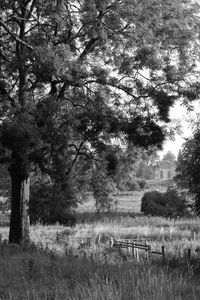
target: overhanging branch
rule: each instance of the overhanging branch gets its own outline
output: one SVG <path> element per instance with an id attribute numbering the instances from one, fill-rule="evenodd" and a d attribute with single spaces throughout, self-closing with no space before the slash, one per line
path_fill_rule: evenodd
<path id="1" fill-rule="evenodd" d="M 6 26 L 2 20 L 0 20 L 0 25 L 5 29 L 7 33 L 11 36 L 17 41 L 23 45 L 25 46 L 32 51 L 34 50 L 33 47 L 28 44 L 23 40 L 18 37 Z"/>

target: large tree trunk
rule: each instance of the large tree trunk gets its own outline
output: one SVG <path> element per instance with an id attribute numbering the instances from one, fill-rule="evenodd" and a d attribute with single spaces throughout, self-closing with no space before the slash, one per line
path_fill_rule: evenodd
<path id="1" fill-rule="evenodd" d="M 11 211 L 10 226 L 9 239 L 9 243 L 18 243 L 22 244 L 30 242 L 29 221 L 29 212 L 28 214 L 29 196 L 30 182 L 27 164 L 26 165 L 26 160 L 14 152 L 12 155 L 12 161 L 9 170 L 11 177 L 12 188 L 11 197 Z"/>

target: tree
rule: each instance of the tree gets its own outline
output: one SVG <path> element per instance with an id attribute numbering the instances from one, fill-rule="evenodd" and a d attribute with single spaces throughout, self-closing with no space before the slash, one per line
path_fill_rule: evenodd
<path id="1" fill-rule="evenodd" d="M 31 186 L 31 194 L 30 198 L 29 209 L 30 223 L 35 224 L 38 222 L 48 225 L 51 224 L 55 224 L 57 221 L 61 224 L 66 226 L 75 225 L 75 219 L 72 208 L 76 207 L 76 203 L 74 199 L 76 195 L 73 185 L 69 184 L 67 196 L 68 201 L 66 201 L 66 194 L 58 185 L 56 186 L 51 180 L 47 178 L 41 182 L 37 182 Z"/>
<path id="2" fill-rule="evenodd" d="M 130 143 L 147 148 L 150 145 L 161 146 L 166 134 L 166 129 L 163 124 L 169 121 L 169 109 L 177 98 L 192 101 L 198 96 L 198 89 L 190 75 L 194 73 L 197 30 L 197 18 L 195 17 L 198 7 L 193 8 L 190 2 L 184 1 L 161 0 L 157 1 L 111 0 L 102 1 L 90 0 L 55 0 L 51 1 L 35 0 L 22 0 L 10 1 L 2 0 L 0 4 L 0 67 L 0 108 L 1 126 L 0 131 L 1 153 L 1 162 L 8 162 L 12 185 L 11 215 L 9 241 L 19 243 L 29 239 L 28 224 L 28 211 L 30 176 L 35 167 L 40 168 L 42 172 L 48 174 L 56 186 L 65 191 L 77 165 L 83 156 L 90 160 L 98 160 L 98 152 L 121 139 L 123 145 Z"/>
<path id="3" fill-rule="evenodd" d="M 192 206 L 194 211 L 198 214 L 200 214 L 200 179 L 199 181 L 200 175 L 200 133 L 197 127 L 193 136 L 187 139 L 179 153 L 177 162 L 177 166 L 175 180 L 180 188 L 187 190 L 189 194 L 193 197 L 194 201 Z"/>
<path id="4" fill-rule="evenodd" d="M 158 154 L 157 153 L 157 149 L 155 149 L 152 147 L 146 151 L 144 149 L 141 153 L 141 157 L 138 160 L 136 164 L 136 177 L 140 178 L 149 179 L 154 179 L 154 171 L 155 165 L 159 163 L 160 162 L 160 158 Z"/>
<path id="5" fill-rule="evenodd" d="M 176 160 L 176 158 L 174 154 L 170 151 L 169 151 L 164 155 L 162 160 L 165 161 L 173 162 L 173 164 Z"/>
<path id="6" fill-rule="evenodd" d="M 178 189 L 174 187 L 169 187 L 165 193 L 157 192 L 159 191 L 153 190 L 154 191 L 144 193 L 141 204 L 141 211 L 146 215 L 159 216 L 168 217 L 172 217 L 183 216 L 187 214 L 187 203 L 185 194 Z"/>
<path id="7" fill-rule="evenodd" d="M 96 211 L 97 213 L 102 212 L 106 212 L 110 211 L 112 200 L 111 192 L 113 191 L 113 183 L 112 181 L 105 171 L 105 168 L 100 165 L 97 166 L 100 168 L 95 168 L 93 172 L 93 174 L 91 184 L 94 196 L 95 202 Z"/>

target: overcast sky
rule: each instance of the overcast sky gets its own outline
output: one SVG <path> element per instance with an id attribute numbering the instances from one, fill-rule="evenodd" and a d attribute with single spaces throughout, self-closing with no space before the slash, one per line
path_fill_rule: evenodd
<path id="1" fill-rule="evenodd" d="M 174 142 L 169 140 L 165 142 L 163 147 L 163 151 L 160 151 L 159 154 L 161 157 L 170 150 L 177 158 L 178 153 L 181 148 L 181 147 L 185 140 L 184 138 L 186 138 L 192 135 L 191 120 L 192 120 L 196 119 L 196 115 L 200 112 L 200 100 L 195 102 L 194 106 L 194 110 L 192 112 L 188 112 L 186 108 L 178 104 L 173 108 L 172 107 L 170 115 L 172 119 L 175 119 L 180 121 L 182 126 L 182 135 L 176 134 Z"/>

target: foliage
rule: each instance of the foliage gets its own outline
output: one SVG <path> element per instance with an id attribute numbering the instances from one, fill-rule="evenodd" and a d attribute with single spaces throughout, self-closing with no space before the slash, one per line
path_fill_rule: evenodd
<path id="1" fill-rule="evenodd" d="M 6 165 L 1 165 L 0 168 L 0 179 L 1 177 L 0 186 L 0 213 L 3 214 L 8 214 L 10 210 L 10 198 L 11 194 L 10 187 L 10 180 L 8 170 L 7 171 L 8 166 Z"/>
<path id="2" fill-rule="evenodd" d="M 176 160 L 176 158 L 174 154 L 170 151 L 169 151 L 164 155 L 162 160 L 165 161 L 175 162 Z"/>
<path id="3" fill-rule="evenodd" d="M 148 180 L 154 179 L 154 171 L 155 165 L 159 163 L 160 162 L 160 158 L 158 154 L 157 153 L 157 149 L 153 148 L 155 147 L 149 147 L 151 148 L 147 151 L 143 150 L 141 153 L 141 156 L 136 163 L 136 177 Z"/>
<path id="4" fill-rule="evenodd" d="M 1 18 L 0 23 L 1 28 L 0 37 L 2 41 L 0 51 L 0 117 L 2 121 L 0 126 L 1 160 L 8 162 L 12 183 L 11 230 L 12 241 L 18 242 L 21 234 L 23 207 L 24 201 L 19 201 L 21 185 L 25 183 L 36 166 L 50 176 L 53 182 L 65 193 L 77 164 L 80 165 L 84 156 L 91 162 L 98 159 L 100 151 L 116 143 L 127 147 L 130 143 L 147 148 L 152 144 L 160 148 L 169 130 L 162 124 L 169 122 L 169 109 L 180 96 L 187 103 L 198 98 L 198 86 L 192 81 L 190 75 L 195 73 L 195 66 L 197 54 L 195 50 L 198 31 L 197 4 L 194 8 L 189 1 L 158 0 L 142 1 L 123 0 L 105 1 L 75 1 L 71 0 L 49 1 L 36 0 L 32 1 L 13 1 L 1 0 L 0 7 Z M 110 170 L 116 162 L 110 160 Z M 14 237 L 17 229 L 18 237 Z"/>
<path id="5" fill-rule="evenodd" d="M 141 209 L 142 213 L 143 211 L 145 215 L 159 216 L 168 217 L 173 217 L 182 216 L 187 213 L 186 212 L 187 208 L 185 195 L 181 192 L 175 188 L 168 188 L 168 190 L 164 193 L 157 191 L 146 192 L 142 198 Z"/>
<path id="6" fill-rule="evenodd" d="M 32 184 L 29 208 L 30 221 L 32 225 L 33 224 L 40 223 L 46 225 L 58 223 L 62 225 L 69 226 L 75 226 L 75 218 L 73 212 L 73 207 L 76 208 L 77 199 L 73 198 L 77 195 L 73 190 L 73 186 L 70 184 L 64 192 L 59 185 L 56 185 L 50 182 L 38 182 L 33 185 Z"/>
<path id="7" fill-rule="evenodd" d="M 126 182 L 125 186 L 125 190 L 132 191 L 139 191 L 140 189 L 144 189 L 145 185 L 146 185 L 146 181 L 142 178 L 138 178 L 134 176 L 130 176 L 132 177 Z"/>
<path id="8" fill-rule="evenodd" d="M 126 182 L 124 190 L 131 191 L 139 191 L 140 189 L 140 187 L 138 183 L 137 178 L 133 176 L 134 177 L 132 177 Z"/>
<path id="9" fill-rule="evenodd" d="M 146 181 L 143 179 L 138 179 L 137 181 L 139 186 L 140 186 L 141 189 L 145 189 L 144 188 L 146 184 Z"/>
<path id="10" fill-rule="evenodd" d="M 115 188 L 111 178 L 108 175 L 103 167 L 98 164 L 96 168 L 95 168 L 93 172 L 91 181 L 91 185 L 93 192 L 95 201 L 96 211 L 97 213 L 101 212 L 110 211 L 111 206 L 112 202 L 111 192 L 113 192 Z"/>
<path id="11" fill-rule="evenodd" d="M 193 198 L 194 198 L 193 205 L 192 204 L 194 211 L 198 214 L 200 214 L 200 182 L 199 178 L 200 174 L 200 159 L 199 155 L 200 151 L 200 132 L 198 126 L 195 131 L 193 136 L 191 138 L 187 139 L 178 155 L 177 174 L 175 178 L 175 179 L 177 183 L 182 189 L 186 189 Z"/>
<path id="12" fill-rule="evenodd" d="M 0 197 L 0 214 L 7 214 L 9 211 L 10 207 L 7 197 Z"/>
<path id="13" fill-rule="evenodd" d="M 124 151 L 120 151 L 115 149 L 115 156 L 117 152 L 117 160 L 118 162 L 114 179 L 117 188 L 122 191 L 127 190 L 140 190 L 140 182 L 142 185 L 142 189 L 144 186 L 144 180 L 154 179 L 154 166 L 160 159 L 156 152 L 157 152 L 157 147 L 149 147 L 149 149 L 146 149 L 132 145 L 128 145 L 130 146 Z"/>

